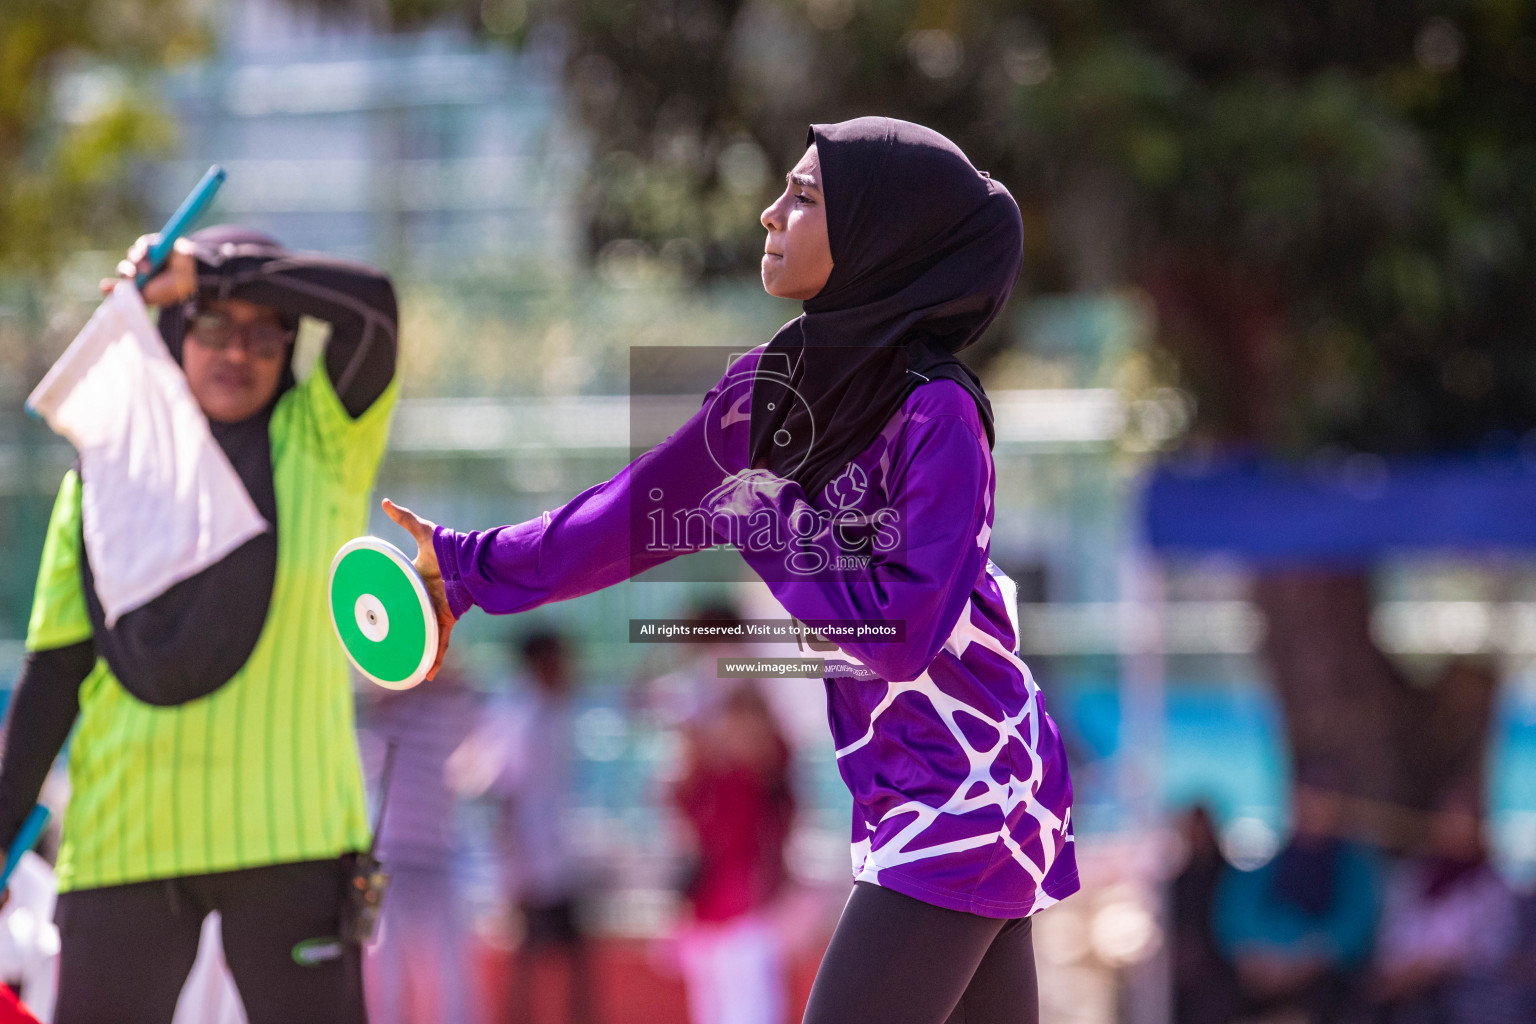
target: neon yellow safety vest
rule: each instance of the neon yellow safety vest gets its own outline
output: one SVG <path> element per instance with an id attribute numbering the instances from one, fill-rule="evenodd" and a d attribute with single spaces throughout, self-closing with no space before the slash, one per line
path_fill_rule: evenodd
<path id="1" fill-rule="evenodd" d="M 328 567 L 337 548 L 366 529 L 369 493 L 386 446 L 390 418 L 398 395 L 398 379 L 355 421 L 343 407 L 320 360 L 309 377 L 279 398 L 269 425 L 279 530 L 277 568 L 265 626 L 247 663 L 213 694 L 171 708 L 143 704 L 124 689 L 101 658 L 79 689 L 80 711 L 69 756 L 70 799 L 56 873 L 63 891 L 333 857 L 368 846 L 369 835 L 355 734 L 350 673 L 328 618 Z M 61 486 L 48 528 L 27 638 L 28 650 L 44 650 L 80 642 L 93 636 L 81 582 L 81 480 L 72 470 Z"/>

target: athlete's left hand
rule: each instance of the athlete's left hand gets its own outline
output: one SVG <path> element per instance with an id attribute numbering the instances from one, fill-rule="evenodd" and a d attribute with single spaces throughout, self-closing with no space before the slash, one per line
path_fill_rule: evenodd
<path id="1" fill-rule="evenodd" d="M 440 669 L 456 619 L 449 606 L 433 541 L 436 524 L 420 517 L 386 498 L 382 503 L 383 509 L 392 520 L 410 533 L 418 546 L 413 566 L 421 577 L 432 602 L 439 628 L 437 657 L 426 675 L 432 680 Z"/>

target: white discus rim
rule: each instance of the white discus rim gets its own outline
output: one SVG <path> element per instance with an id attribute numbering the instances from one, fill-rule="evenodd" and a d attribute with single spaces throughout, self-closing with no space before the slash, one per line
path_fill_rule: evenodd
<path id="1" fill-rule="evenodd" d="M 424 680 L 436 657 L 439 638 L 439 629 L 435 611 L 422 579 L 412 563 L 399 548 L 384 539 L 371 536 L 361 536 L 345 543 L 333 558 L 328 576 L 327 607 L 338 642 L 353 668 L 377 685 L 392 690 L 404 690 L 412 688 Z M 403 680 L 384 680 L 367 671 L 355 660 L 342 639 L 335 613 L 334 604 L 330 597 L 337 568 L 346 555 L 358 550 L 370 550 L 383 554 L 403 569 L 416 597 L 426 625 L 426 642 L 422 660 L 414 671 Z"/>

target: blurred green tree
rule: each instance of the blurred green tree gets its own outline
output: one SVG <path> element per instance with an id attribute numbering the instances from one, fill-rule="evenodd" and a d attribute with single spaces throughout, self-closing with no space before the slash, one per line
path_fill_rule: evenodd
<path id="1" fill-rule="evenodd" d="M 107 243 L 116 248 L 135 235 L 138 221 L 130 219 L 135 178 L 130 172 L 135 158 L 164 145 L 169 140 L 169 124 L 156 113 L 155 90 L 139 87 L 138 75 L 203 47 L 203 35 L 181 0 L 8 0 L 0 8 L 0 269 L 13 274 L 50 271 L 70 252 Z"/>

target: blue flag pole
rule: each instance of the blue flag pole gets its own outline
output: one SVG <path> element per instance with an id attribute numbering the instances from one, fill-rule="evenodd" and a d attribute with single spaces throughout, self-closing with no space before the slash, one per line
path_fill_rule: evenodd
<path id="1" fill-rule="evenodd" d="M 226 172 L 219 164 L 213 164 L 161 229 L 158 240 L 150 247 L 147 257 L 151 268 L 136 277 L 136 286 L 142 289 L 149 279 L 160 270 L 171 253 L 175 242 L 205 210 L 226 178 Z"/>
<path id="2" fill-rule="evenodd" d="M 4 888 L 23 855 L 35 846 L 41 835 L 50 815 L 49 809 L 39 803 L 32 810 L 24 821 L 8 851 L 4 865 L 0 872 L 0 889 Z"/>

